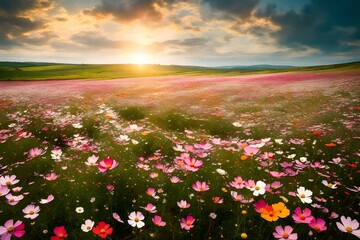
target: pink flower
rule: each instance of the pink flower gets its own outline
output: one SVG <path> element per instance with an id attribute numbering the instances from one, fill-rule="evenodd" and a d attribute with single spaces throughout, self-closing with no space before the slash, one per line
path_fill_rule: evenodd
<path id="1" fill-rule="evenodd" d="M 26 215 L 23 217 L 27 218 L 34 219 L 39 215 L 38 213 L 40 210 L 39 206 L 36 206 L 31 204 L 29 205 L 22 210 Z"/>
<path id="2" fill-rule="evenodd" d="M 10 189 L 8 187 L 4 186 L 0 186 L 0 196 L 3 196 L 9 193 L 10 191 Z"/>
<path id="3" fill-rule="evenodd" d="M 187 219 L 182 218 L 181 221 L 180 225 L 182 229 L 189 230 L 194 227 L 193 223 L 194 223 L 196 219 L 194 218 L 190 215 L 189 215 L 185 218 Z"/>
<path id="4" fill-rule="evenodd" d="M 293 232 L 293 228 L 290 226 L 285 226 L 284 228 L 280 226 L 276 226 L 278 227 L 275 227 L 275 232 L 273 232 L 273 236 L 278 239 L 281 240 L 297 240 L 298 238 L 298 237 L 297 233 L 291 233 Z"/>
<path id="5" fill-rule="evenodd" d="M 162 218 L 160 216 L 156 215 L 152 218 L 153 223 L 158 226 L 162 227 L 166 225 L 166 222 L 162 221 Z"/>
<path id="6" fill-rule="evenodd" d="M 196 160 L 195 158 L 186 158 L 184 161 L 185 166 L 184 167 L 188 170 L 194 172 L 198 171 L 198 170 L 203 164 L 204 163 L 200 160 Z"/>
<path id="7" fill-rule="evenodd" d="M 24 231 L 25 225 L 21 222 L 23 221 L 16 221 L 15 225 L 13 219 L 10 219 L 5 222 L 4 226 L 0 226 L 0 232 L 1 240 L 10 240 L 12 235 L 18 238 L 22 237 L 25 233 L 25 229 Z"/>
<path id="8" fill-rule="evenodd" d="M 194 147 L 198 149 L 201 149 L 208 150 L 212 148 L 212 145 L 208 143 L 204 142 L 199 143 L 201 144 L 194 144 Z"/>
<path id="9" fill-rule="evenodd" d="M 341 216 L 341 224 L 340 222 L 336 222 L 336 224 L 340 231 L 353 234 L 359 238 L 360 238 L 360 234 L 359 223 L 356 219 L 353 220 L 349 217 Z"/>
<path id="10" fill-rule="evenodd" d="M 319 233 L 323 231 L 326 231 L 327 229 L 326 225 L 325 224 L 326 222 L 322 219 L 320 218 L 316 219 L 314 218 L 308 225 L 312 228 L 317 232 Z"/>
<path id="11" fill-rule="evenodd" d="M 192 186 L 195 191 L 199 192 L 203 192 L 209 190 L 209 187 L 206 182 L 202 182 L 199 181 L 195 182 Z"/>
<path id="12" fill-rule="evenodd" d="M 302 211 L 300 207 L 297 207 L 294 211 L 294 215 L 293 213 L 292 217 L 296 223 L 304 223 L 309 224 L 314 218 L 311 214 L 311 210 L 307 208 L 306 208 Z"/>
<path id="13" fill-rule="evenodd" d="M 110 184 L 106 186 L 107 190 L 111 191 L 110 192 L 114 191 L 115 187 L 112 185 Z"/>
<path id="14" fill-rule="evenodd" d="M 54 228 L 54 234 L 57 236 L 51 236 L 50 240 L 60 240 L 66 238 L 68 235 L 64 226 L 59 226 Z"/>
<path id="15" fill-rule="evenodd" d="M 36 147 L 37 148 L 33 148 L 29 150 L 28 154 L 30 159 L 32 159 L 42 154 L 43 152 L 43 150 Z"/>
<path id="16" fill-rule="evenodd" d="M 151 187 L 147 189 L 146 193 L 150 196 L 155 197 L 156 193 L 155 189 Z"/>
<path id="17" fill-rule="evenodd" d="M 257 154 L 259 152 L 259 148 L 248 146 L 247 145 L 244 149 L 244 154 L 248 156 L 253 156 Z"/>
<path id="18" fill-rule="evenodd" d="M 5 176 L 1 176 L 0 179 L 0 185 L 4 186 L 8 186 L 13 185 L 19 182 L 21 180 L 16 179 L 16 175 L 10 175 L 12 176 L 7 175 Z"/>
<path id="19" fill-rule="evenodd" d="M 42 199 L 40 200 L 40 204 L 45 204 L 49 203 L 54 200 L 54 196 L 53 195 L 49 195 L 46 199 Z"/>
<path id="20" fill-rule="evenodd" d="M 280 178 L 286 174 L 282 172 L 272 171 L 271 171 L 269 172 L 272 177 L 276 178 Z"/>
<path id="21" fill-rule="evenodd" d="M 224 201 L 224 199 L 220 197 L 216 196 L 212 198 L 213 202 L 217 204 L 222 204 Z"/>
<path id="22" fill-rule="evenodd" d="M 118 221 L 119 222 L 124 223 L 124 222 L 116 212 L 115 211 L 112 215 L 114 219 Z"/>
<path id="23" fill-rule="evenodd" d="M 172 183 L 176 183 L 180 182 L 180 178 L 176 177 L 178 176 L 174 176 L 170 178 L 170 180 Z"/>
<path id="24" fill-rule="evenodd" d="M 98 165 L 98 169 L 99 167 L 100 172 L 106 172 L 107 170 L 111 170 L 115 168 L 119 163 L 111 158 L 109 157 L 102 160 Z"/>
<path id="25" fill-rule="evenodd" d="M 56 180 L 58 176 L 57 177 L 56 173 L 48 173 L 50 174 L 46 174 L 44 177 L 46 180 L 51 181 Z"/>
<path id="26" fill-rule="evenodd" d="M 7 203 L 10 205 L 15 205 L 21 200 L 25 197 L 22 195 L 15 196 L 10 193 L 6 195 L 5 198 L 7 199 Z"/>
<path id="27" fill-rule="evenodd" d="M 245 186 L 244 183 L 243 179 L 239 176 L 237 178 L 236 176 L 232 182 L 230 182 L 230 186 L 231 186 L 237 189 L 241 189 Z"/>
<path id="28" fill-rule="evenodd" d="M 190 207 L 191 206 L 189 202 L 188 204 L 185 200 L 180 200 L 182 201 L 177 202 L 177 204 L 180 208 L 185 209 Z"/>
<path id="29" fill-rule="evenodd" d="M 89 157 L 88 156 L 87 162 L 84 163 L 88 166 L 92 166 L 96 165 L 99 158 L 98 156 L 93 155 Z"/>
<path id="30" fill-rule="evenodd" d="M 156 207 L 157 206 L 155 206 L 150 203 L 148 204 L 144 207 L 140 207 L 151 213 L 156 213 L 157 212 Z"/>

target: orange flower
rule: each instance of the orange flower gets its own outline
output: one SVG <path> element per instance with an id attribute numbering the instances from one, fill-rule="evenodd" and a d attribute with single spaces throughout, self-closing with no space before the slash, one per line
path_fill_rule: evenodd
<path id="1" fill-rule="evenodd" d="M 288 208 L 287 210 L 287 208 L 283 202 L 280 202 L 276 204 L 272 204 L 272 206 L 274 210 L 274 211 L 277 215 L 277 216 L 281 218 L 285 218 L 290 215 L 290 212 Z"/>
<path id="2" fill-rule="evenodd" d="M 335 147 L 337 145 L 334 143 L 329 143 L 324 145 L 327 147 Z"/>
<path id="3" fill-rule="evenodd" d="M 274 210 L 272 206 L 268 206 L 264 208 L 262 208 L 260 209 L 261 213 L 261 217 L 270 222 L 275 221 L 277 221 L 279 218 L 277 214 Z"/>
<path id="4" fill-rule="evenodd" d="M 248 159 L 248 156 L 244 155 L 243 155 L 239 158 L 243 161 Z"/>

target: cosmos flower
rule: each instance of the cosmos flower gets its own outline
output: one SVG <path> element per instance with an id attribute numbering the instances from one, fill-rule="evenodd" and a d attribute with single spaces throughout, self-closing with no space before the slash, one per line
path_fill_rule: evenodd
<path id="1" fill-rule="evenodd" d="M 94 226 L 95 222 L 89 219 L 88 219 L 84 221 L 86 222 L 85 223 L 81 225 L 81 227 L 82 231 L 87 232 L 91 231 Z"/>
<path id="2" fill-rule="evenodd" d="M 0 234 L 1 240 L 10 240 L 12 236 L 18 238 L 22 237 L 25 233 L 25 225 L 21 222 L 23 221 L 16 221 L 14 225 L 14 223 L 13 219 L 10 219 L 5 222 L 4 226 L 0 226 Z"/>
<path id="3" fill-rule="evenodd" d="M 15 205 L 25 197 L 22 195 L 15 196 L 10 193 L 6 195 L 5 198 L 7 199 L 7 203 L 10 205 Z"/>
<path id="4" fill-rule="evenodd" d="M 302 186 L 297 189 L 297 194 L 296 194 L 300 199 L 302 203 L 311 203 L 312 201 L 311 197 L 313 193 L 311 192 L 313 191 L 307 190 L 303 187 Z"/>
<path id="5" fill-rule="evenodd" d="M 322 183 L 323 185 L 329 187 L 327 188 L 335 189 L 338 187 L 336 185 L 338 184 L 333 184 L 328 182 L 325 180 L 323 180 Z"/>
<path id="6" fill-rule="evenodd" d="M 146 219 L 145 218 L 144 215 L 140 212 L 132 212 L 131 214 L 130 212 L 128 223 L 133 227 L 141 228 L 145 226 L 145 224 L 142 220 Z"/>
<path id="7" fill-rule="evenodd" d="M 185 209 L 190 207 L 191 206 L 189 202 L 188 204 L 185 200 L 179 200 L 181 201 L 177 202 L 177 204 L 180 208 Z"/>
<path id="8" fill-rule="evenodd" d="M 65 239 L 68 235 L 64 226 L 59 226 L 54 228 L 54 234 L 57 236 L 51 236 L 50 240 L 60 240 Z"/>
<path id="9" fill-rule="evenodd" d="M 140 207 L 151 213 L 156 213 L 157 212 L 156 207 L 157 206 L 155 206 L 150 203 L 149 203 L 144 207 Z"/>
<path id="10" fill-rule="evenodd" d="M 185 220 L 183 217 L 181 220 L 180 225 L 182 229 L 189 230 L 195 226 L 193 225 L 196 219 L 194 218 L 190 215 L 188 215 Z"/>
<path id="11" fill-rule="evenodd" d="M 297 207 L 294 211 L 294 215 L 293 213 L 292 217 L 296 223 L 304 223 L 309 224 L 314 218 L 311 214 L 311 210 L 307 208 L 306 208 L 302 211 L 300 207 Z"/>
<path id="12" fill-rule="evenodd" d="M 360 234 L 359 223 L 356 219 L 353 220 L 349 217 L 341 216 L 340 221 L 341 219 L 341 224 L 340 222 L 336 222 L 337 228 L 338 226 L 339 230 L 343 232 L 352 234 L 359 238 L 360 238 Z"/>
<path id="13" fill-rule="evenodd" d="M 46 199 L 41 199 L 40 202 L 41 204 L 45 204 L 49 203 L 54 200 L 54 196 L 53 195 L 49 195 Z"/>
<path id="14" fill-rule="evenodd" d="M 203 192 L 209 190 L 209 187 L 206 182 L 204 182 L 196 181 L 192 186 L 195 191 L 199 192 Z"/>
<path id="15" fill-rule="evenodd" d="M 62 150 L 60 149 L 55 149 L 51 151 L 51 156 L 53 160 L 60 160 L 60 159 L 62 155 Z"/>
<path id="16" fill-rule="evenodd" d="M 160 216 L 156 215 L 152 218 L 152 222 L 156 225 L 161 227 L 166 226 L 166 222 L 162 221 L 162 218 Z"/>
<path id="17" fill-rule="evenodd" d="M 193 172 L 199 171 L 198 170 L 203 164 L 204 163 L 200 160 L 196 160 L 195 158 L 186 158 L 184 161 L 185 166 L 184 164 L 185 169 L 186 169 Z"/>
<path id="18" fill-rule="evenodd" d="M 36 157 L 41 155 L 42 153 L 43 155 L 43 150 L 36 147 L 31 149 L 30 149 L 28 153 L 30 159 L 32 159 Z"/>
<path id="19" fill-rule="evenodd" d="M 261 181 L 257 181 L 255 185 L 253 180 L 249 180 L 248 183 L 247 188 L 251 191 L 252 191 L 254 196 L 257 196 L 265 194 L 265 189 L 266 185 L 265 183 Z"/>
<path id="20" fill-rule="evenodd" d="M 239 176 L 237 177 L 235 177 L 233 181 L 229 183 L 230 185 L 231 186 L 237 189 L 241 189 L 244 188 L 245 185 L 243 179 Z"/>
<path id="21" fill-rule="evenodd" d="M 99 222 L 97 226 L 92 229 L 93 233 L 104 239 L 108 237 L 107 236 L 112 234 L 113 230 L 113 228 L 108 224 L 102 221 L 103 222 Z"/>
<path id="22" fill-rule="evenodd" d="M 327 229 L 326 225 L 325 224 L 326 222 L 321 218 L 316 219 L 314 218 L 308 225 L 317 232 L 320 233 L 318 232 L 326 231 Z"/>
<path id="23" fill-rule="evenodd" d="M 293 228 L 290 226 L 285 226 L 284 228 L 280 226 L 276 226 L 278 227 L 275 227 L 275 232 L 273 232 L 273 236 L 278 239 L 281 240 L 297 240 L 298 238 L 298 237 L 297 233 L 293 233 Z"/>
<path id="24" fill-rule="evenodd" d="M 111 158 L 109 157 L 102 160 L 98 165 L 98 169 L 99 167 L 100 172 L 106 172 L 107 170 L 111 170 L 115 168 L 119 163 Z"/>
<path id="25" fill-rule="evenodd" d="M 26 215 L 23 217 L 27 218 L 34 219 L 39 215 L 38 213 L 40 210 L 39 206 L 36 206 L 31 204 L 29 205 L 22 210 Z"/>
<path id="26" fill-rule="evenodd" d="M 97 162 L 99 158 L 98 156 L 93 155 L 91 156 L 86 160 L 88 161 L 84 163 L 89 166 L 93 166 L 97 165 Z"/>
<path id="27" fill-rule="evenodd" d="M 56 180 L 58 177 L 59 176 L 55 173 L 48 173 L 50 174 L 46 174 L 44 177 L 46 180 L 51 181 Z"/>
<path id="28" fill-rule="evenodd" d="M 12 175 L 10 176 L 8 175 L 4 175 L 6 176 L 1 176 L 0 179 L 0 185 L 5 186 L 7 186 L 14 185 L 20 181 L 19 179 L 16 179 L 16 175 Z"/>

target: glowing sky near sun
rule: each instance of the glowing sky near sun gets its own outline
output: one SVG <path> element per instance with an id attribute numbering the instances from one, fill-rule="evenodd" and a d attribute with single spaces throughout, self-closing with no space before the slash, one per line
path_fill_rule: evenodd
<path id="1" fill-rule="evenodd" d="M 142 64 L 151 63 L 213 66 L 265 64 L 306 65 L 334 63 L 359 60 L 360 52 L 360 15 L 357 11 L 360 7 L 360 1 L 356 0 L 331 1 L 325 0 L 290 0 L 284 1 L 270 0 L 100 0 L 0 0 L 0 61 L 32 61 L 90 63 L 135 63 Z"/>

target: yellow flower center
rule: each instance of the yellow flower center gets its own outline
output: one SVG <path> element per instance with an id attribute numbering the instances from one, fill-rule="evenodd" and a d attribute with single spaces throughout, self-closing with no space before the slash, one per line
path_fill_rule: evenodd
<path id="1" fill-rule="evenodd" d="M 12 232 L 14 230 L 13 226 L 11 226 L 7 228 L 8 233 L 9 232 Z"/>
<path id="2" fill-rule="evenodd" d="M 65 234 L 61 233 L 58 235 L 60 238 L 64 237 L 64 235 Z"/>
<path id="3" fill-rule="evenodd" d="M 86 229 L 89 230 L 91 229 L 91 226 L 86 226 Z"/>
<path id="4" fill-rule="evenodd" d="M 101 229 L 100 231 L 101 233 L 105 233 L 105 229 Z"/>
<path id="5" fill-rule="evenodd" d="M 108 164 L 110 163 L 106 164 L 106 168 L 111 168 L 112 164 Z"/>
<path id="6" fill-rule="evenodd" d="M 11 183 L 12 182 L 8 181 L 7 180 L 6 185 L 10 185 Z"/>
<path id="7" fill-rule="evenodd" d="M 354 230 L 349 226 L 348 226 L 345 228 L 348 233 L 350 233 Z"/>
<path id="8" fill-rule="evenodd" d="M 257 186 L 256 185 L 255 190 L 260 190 L 260 188 L 261 187 Z"/>
<path id="9" fill-rule="evenodd" d="M 301 198 L 305 198 L 305 194 L 301 194 L 300 196 Z"/>
<path id="10" fill-rule="evenodd" d="M 35 213 L 32 209 L 30 212 L 29 210 L 29 214 L 32 215 Z"/>
<path id="11" fill-rule="evenodd" d="M 315 225 L 314 227 L 314 231 L 315 229 L 318 233 L 320 229 L 319 225 Z"/>
<path id="12" fill-rule="evenodd" d="M 327 186 L 330 188 L 332 188 L 333 184 L 329 183 L 328 184 Z"/>
<path id="13" fill-rule="evenodd" d="M 283 232 L 283 237 L 284 239 L 288 239 L 289 235 L 286 231 L 284 234 Z"/>
<path id="14" fill-rule="evenodd" d="M 300 217 L 301 220 L 304 220 L 305 218 L 304 214 L 301 214 Z"/>
<path id="15" fill-rule="evenodd" d="M 135 223 L 136 222 L 139 222 L 140 221 L 139 218 L 135 217 L 137 218 L 134 218 Z"/>

